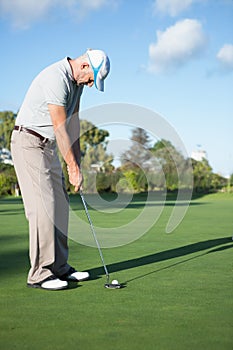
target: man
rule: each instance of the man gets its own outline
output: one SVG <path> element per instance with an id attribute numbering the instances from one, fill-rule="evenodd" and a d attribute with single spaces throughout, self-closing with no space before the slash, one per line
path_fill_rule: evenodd
<path id="1" fill-rule="evenodd" d="M 68 281 L 81 281 L 89 278 L 88 272 L 78 272 L 68 264 L 68 246 L 67 242 L 68 230 L 68 216 L 69 208 L 68 197 L 64 184 L 64 179 L 56 148 L 57 144 L 61 154 L 66 163 L 70 182 L 74 186 L 76 193 L 80 188 L 83 180 L 80 168 L 79 121 L 78 114 L 81 94 L 85 85 L 92 87 L 95 83 L 96 89 L 104 91 L 104 81 L 110 70 L 109 57 L 102 50 L 87 50 L 84 54 L 72 60 L 68 57 L 44 69 L 33 81 L 27 93 L 17 116 L 15 125 L 11 140 L 11 150 L 14 164 L 23 199 L 26 217 L 29 222 L 29 234 L 30 242 L 29 246 L 31 267 L 28 276 L 27 283 L 28 287 L 39 288 L 50 290 L 58 290 L 68 288 Z"/>

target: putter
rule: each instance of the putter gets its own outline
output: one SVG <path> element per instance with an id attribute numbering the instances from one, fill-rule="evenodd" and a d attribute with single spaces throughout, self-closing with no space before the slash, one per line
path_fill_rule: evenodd
<path id="1" fill-rule="evenodd" d="M 96 235 L 92 221 L 89 214 L 84 196 L 82 190 L 80 189 L 79 191 L 80 195 L 85 211 L 87 218 L 89 222 L 94 239 L 96 243 L 99 253 L 104 269 L 106 276 L 106 282 L 104 286 L 106 288 L 113 289 L 117 289 L 121 288 L 121 284 L 117 283 L 118 284 L 112 283 L 110 283 L 110 276 L 106 265 L 104 259 L 99 243 Z"/>

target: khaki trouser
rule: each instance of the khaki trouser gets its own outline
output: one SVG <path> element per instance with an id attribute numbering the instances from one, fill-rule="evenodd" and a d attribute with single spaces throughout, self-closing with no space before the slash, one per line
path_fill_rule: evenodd
<path id="1" fill-rule="evenodd" d="M 28 276 L 28 283 L 38 283 L 53 274 L 59 277 L 68 271 L 70 266 L 67 264 L 68 254 L 67 236 L 68 230 L 68 226 L 69 206 L 67 193 L 64 186 L 64 180 L 60 163 L 57 154 L 55 142 L 48 142 L 45 144 L 36 136 L 20 131 L 13 131 L 11 141 L 11 149 L 13 161 L 22 195 L 25 211 L 25 215 L 29 222 L 29 241 L 30 259 L 31 267 Z"/>

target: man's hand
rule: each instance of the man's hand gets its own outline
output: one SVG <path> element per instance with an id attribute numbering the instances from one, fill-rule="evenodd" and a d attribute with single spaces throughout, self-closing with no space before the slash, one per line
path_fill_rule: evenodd
<path id="1" fill-rule="evenodd" d="M 67 166 L 67 169 L 69 177 L 69 181 L 75 188 L 75 192 L 78 192 L 81 186 L 83 181 L 83 177 L 81 172 L 77 164 L 75 164 L 71 166 Z"/>

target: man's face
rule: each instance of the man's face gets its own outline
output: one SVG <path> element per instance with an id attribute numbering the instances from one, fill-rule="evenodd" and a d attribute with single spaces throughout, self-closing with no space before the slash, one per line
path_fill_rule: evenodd
<path id="1" fill-rule="evenodd" d="M 94 73 L 92 69 L 89 64 L 84 64 L 86 65 L 82 65 L 78 75 L 76 79 L 78 85 L 86 85 L 90 87 L 92 87 L 94 84 Z"/>

